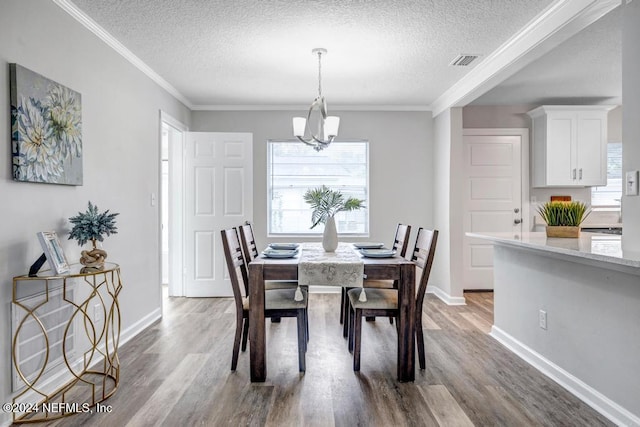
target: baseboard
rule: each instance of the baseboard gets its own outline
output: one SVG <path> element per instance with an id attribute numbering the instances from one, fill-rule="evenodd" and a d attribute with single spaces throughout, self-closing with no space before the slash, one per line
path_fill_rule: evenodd
<path id="1" fill-rule="evenodd" d="M 122 331 L 121 332 L 120 337 L 119 348 L 133 338 L 145 329 L 150 326 L 162 317 L 162 313 L 161 307 L 157 308 L 129 327 Z"/>
<path id="2" fill-rule="evenodd" d="M 121 331 L 119 343 L 120 347 L 133 338 L 138 334 L 161 318 L 161 308 L 157 308 L 134 324 L 123 331 Z M 63 375 L 67 374 L 72 375 L 68 371 L 59 373 L 48 379 L 40 385 L 42 387 L 38 390 L 57 389 L 71 380 Z M 26 402 L 40 402 L 41 395 L 33 390 L 29 390 L 21 396 L 21 401 Z M 76 372 L 80 370 L 84 359 L 81 355 L 77 360 L 70 362 L 72 369 Z M 0 422 L 0 427 L 8 426 L 12 424 L 12 416 L 9 420 Z M 102 343 L 98 346 L 98 350 L 104 353 L 106 352 L 105 345 L 106 344 Z M 101 361 L 97 360 L 88 368 L 90 369 Z"/>
<path id="3" fill-rule="evenodd" d="M 466 301 L 464 297 L 453 297 L 451 296 L 441 289 L 435 286 L 427 286 L 426 292 L 433 294 L 436 296 L 448 305 L 466 305 Z"/>
<path id="4" fill-rule="evenodd" d="M 604 416 L 617 425 L 624 426 L 640 426 L 640 417 L 627 410 L 598 391 L 544 357 L 532 349 L 517 340 L 496 326 L 493 326 L 490 335 L 514 353 L 548 377 L 563 387 Z"/>

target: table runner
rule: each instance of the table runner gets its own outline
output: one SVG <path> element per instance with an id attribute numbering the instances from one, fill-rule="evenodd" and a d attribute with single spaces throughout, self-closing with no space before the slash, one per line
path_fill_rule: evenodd
<path id="1" fill-rule="evenodd" d="M 302 300 L 302 294 L 299 286 L 317 285 L 322 286 L 363 287 L 364 264 L 361 257 L 354 250 L 352 244 L 340 242 L 335 252 L 325 252 L 320 243 L 303 243 L 298 268 L 298 287 L 295 298 L 298 301 Z M 362 301 L 366 301 L 366 295 L 363 288 L 359 298 Z"/>

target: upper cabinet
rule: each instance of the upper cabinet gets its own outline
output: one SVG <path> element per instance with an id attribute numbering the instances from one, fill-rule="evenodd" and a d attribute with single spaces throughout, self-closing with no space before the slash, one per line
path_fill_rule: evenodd
<path id="1" fill-rule="evenodd" d="M 532 187 L 581 187 L 607 185 L 607 113 L 616 106 L 597 106 L 541 106 L 527 113 L 532 119 Z"/>

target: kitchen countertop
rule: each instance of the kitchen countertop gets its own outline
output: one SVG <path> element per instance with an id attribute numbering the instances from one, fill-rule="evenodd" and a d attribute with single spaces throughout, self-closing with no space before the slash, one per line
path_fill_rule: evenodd
<path id="1" fill-rule="evenodd" d="M 602 262 L 622 267 L 640 268 L 640 253 L 622 252 L 622 237 L 617 235 L 609 235 L 597 233 L 582 232 L 579 238 L 548 238 L 544 232 L 507 233 L 488 233 L 467 233 L 467 236 L 492 241 L 500 244 L 537 250 L 589 260 Z"/>

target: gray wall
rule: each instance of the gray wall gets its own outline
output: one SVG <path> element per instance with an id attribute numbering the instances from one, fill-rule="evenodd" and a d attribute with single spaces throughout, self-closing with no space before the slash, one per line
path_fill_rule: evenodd
<path id="1" fill-rule="evenodd" d="M 439 230 L 437 255 L 434 259 L 430 281 L 430 287 L 442 296 L 452 296 L 451 281 L 451 264 L 450 251 L 451 231 L 450 210 L 451 186 L 452 128 L 452 110 L 448 109 L 434 118 L 434 151 L 433 155 L 434 161 L 434 182 L 438 182 L 434 189 L 434 200 L 437 207 L 434 211 L 434 227 Z"/>
<path id="2" fill-rule="evenodd" d="M 622 62 L 622 83 L 624 108 L 623 113 L 623 172 L 640 169 L 640 141 L 638 137 L 640 133 L 640 79 L 640 52 L 637 42 L 640 38 L 640 1 L 637 0 L 623 5 Z M 640 196 L 623 196 L 623 217 L 624 223 L 623 248 L 629 252 L 640 253 Z"/>
<path id="3" fill-rule="evenodd" d="M 413 225 L 412 240 L 416 234 L 418 226 L 433 227 L 433 208 L 432 121 L 430 112 L 364 112 L 331 110 L 331 114 L 341 116 L 339 138 L 352 139 L 367 139 L 370 143 L 370 239 L 391 243 L 397 222 Z M 292 116 L 300 115 L 301 111 L 193 111 L 191 131 L 240 132 L 252 132 L 254 148 L 254 220 L 256 239 L 259 245 L 265 245 L 267 238 L 267 186 L 266 182 L 267 166 L 267 151 L 266 140 L 271 139 L 292 139 Z"/>
<path id="4" fill-rule="evenodd" d="M 518 248 L 497 244 L 494 249 L 495 269 L 494 326 L 527 347 L 632 413 L 637 418 L 640 414 L 640 383 L 637 378 L 640 367 L 640 297 L 639 276 L 630 269 L 615 268 L 610 264 L 605 268 L 603 263 L 541 251 Z M 547 330 L 538 327 L 539 309 L 547 312 Z M 553 372 L 557 369 L 539 361 L 543 368 Z M 628 420 L 620 419 L 622 425 L 636 425 Z M 605 404 L 600 409 L 615 415 Z M 560 382 L 568 379 L 560 374 Z M 515 349 L 524 350 L 518 345 L 513 345 Z"/>
<path id="5" fill-rule="evenodd" d="M 2 0 L 0 17 L 0 133 L 4 148 L 0 153 L 0 192 L 3 201 L 0 213 L 0 351 L 0 402 L 10 402 L 10 311 L 12 276 L 23 275 L 42 252 L 36 236 L 37 231 L 57 230 L 69 262 L 77 262 L 81 248 L 73 241 L 69 241 L 63 225 L 65 219 L 85 210 L 89 199 L 101 209 L 121 213 L 116 222 L 120 232 L 105 239 L 104 246 L 109 252 L 109 260 L 121 264 L 124 287 L 120 296 L 123 331 L 149 316 L 157 316 L 161 309 L 161 296 L 159 266 L 159 232 L 158 207 L 150 207 L 150 193 L 159 193 L 159 109 L 186 123 L 190 121 L 190 111 L 136 69 L 52 2 L 32 0 Z M 10 144 L 9 62 L 25 66 L 82 94 L 84 185 L 79 187 L 16 182 L 12 180 Z M 9 414 L 1 413 L 0 425 L 9 420 Z"/>

